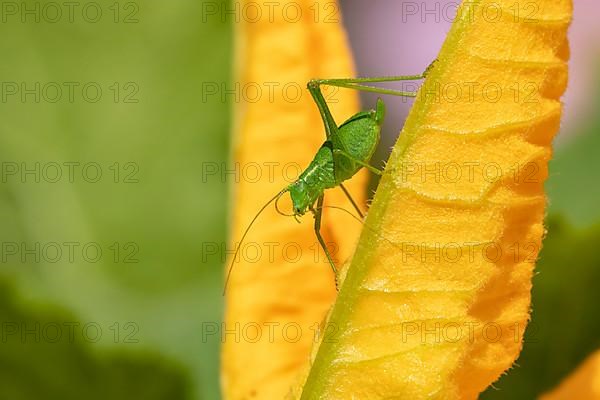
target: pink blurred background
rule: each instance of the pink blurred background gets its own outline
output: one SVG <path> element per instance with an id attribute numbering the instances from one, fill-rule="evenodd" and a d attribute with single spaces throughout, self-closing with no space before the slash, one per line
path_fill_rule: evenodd
<path id="1" fill-rule="evenodd" d="M 358 76 L 399 75 L 421 73 L 436 56 L 450 27 L 459 0 L 412 1 L 400 0 L 340 0 L 344 21 L 354 51 Z M 577 131 L 578 125 L 585 122 L 594 110 L 594 99 L 598 97 L 594 90 L 597 86 L 600 63 L 600 24 L 597 20 L 600 15 L 600 0 L 574 0 L 574 19 L 570 31 L 570 40 L 571 52 L 569 86 L 563 100 L 565 104 L 565 112 L 562 129 L 556 142 L 559 146 Z M 385 100 L 391 110 L 402 110 L 389 113 L 379 156 L 385 158 L 385 150 L 393 145 L 413 101 L 387 95 Z M 362 98 L 365 108 L 374 103 L 377 95 L 364 94 Z"/>

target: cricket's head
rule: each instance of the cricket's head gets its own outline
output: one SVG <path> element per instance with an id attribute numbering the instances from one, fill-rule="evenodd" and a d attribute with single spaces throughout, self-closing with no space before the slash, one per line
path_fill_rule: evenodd
<path id="1" fill-rule="evenodd" d="M 288 187 L 293 206 L 293 216 L 300 216 L 304 215 L 309 208 L 312 203 L 311 197 L 308 192 L 306 183 L 303 180 L 299 179 Z"/>

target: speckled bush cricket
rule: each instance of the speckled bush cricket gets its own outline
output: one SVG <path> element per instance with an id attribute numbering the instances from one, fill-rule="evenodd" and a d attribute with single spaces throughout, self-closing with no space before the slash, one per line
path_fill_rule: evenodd
<path id="1" fill-rule="evenodd" d="M 422 74 L 418 75 L 365 78 L 321 79 L 314 79 L 308 82 L 307 87 L 317 106 L 324 124 L 326 139 L 307 168 L 302 172 L 298 179 L 282 190 L 265 204 L 257 213 L 248 225 L 234 254 L 228 270 L 224 289 L 225 293 L 237 255 L 246 236 L 257 219 L 270 204 L 275 202 L 275 208 L 280 214 L 293 217 L 297 219 L 308 211 L 312 212 L 315 219 L 314 228 L 316 236 L 336 277 L 337 287 L 337 268 L 320 232 L 325 190 L 339 186 L 347 197 L 360 217 L 365 217 L 342 182 L 352 177 L 363 167 L 378 175 L 383 175 L 382 171 L 370 165 L 369 162 L 379 143 L 381 127 L 385 116 L 385 105 L 382 99 L 378 98 L 375 110 L 363 111 L 356 114 L 338 126 L 333 117 L 321 91 L 321 85 L 326 85 L 395 96 L 416 97 L 417 92 L 400 91 L 367 85 L 369 83 L 374 83 L 417 80 L 425 78 L 433 63 Z M 279 199 L 289 191 L 293 207 L 292 214 L 283 213 L 278 206 Z"/>

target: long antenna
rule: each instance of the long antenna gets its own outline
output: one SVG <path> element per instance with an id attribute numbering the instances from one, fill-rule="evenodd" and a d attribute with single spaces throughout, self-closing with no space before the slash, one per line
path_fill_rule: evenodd
<path id="1" fill-rule="evenodd" d="M 225 295 L 234 265 L 237 256 L 245 238 L 253 225 L 263 211 L 274 201 L 278 199 L 285 193 L 289 190 L 287 187 L 281 191 L 266 203 L 257 213 L 249 224 L 244 233 L 237 247 L 228 270 L 223 292 L 223 296 Z"/>
<path id="2" fill-rule="evenodd" d="M 363 219 L 355 215 L 350 211 L 342 207 L 336 206 L 326 205 L 324 205 L 319 208 L 323 209 L 328 208 L 342 211 L 346 213 L 354 219 L 363 225 L 368 227 L 370 229 L 365 223 Z"/>
<path id="3" fill-rule="evenodd" d="M 373 228 L 367 224 L 364 220 L 353 214 L 353 213 L 342 207 L 337 206 L 325 205 L 324 205 L 320 208 L 326 208 L 338 210 L 342 211 L 346 213 L 354 219 L 363 225 L 364 227 L 372 232 L 378 237 L 394 246 L 397 246 L 397 244 L 388 239 L 381 235 Z"/>
<path id="4" fill-rule="evenodd" d="M 398 247 L 398 243 L 393 242 L 377 232 L 374 228 L 365 223 L 366 222 L 355 215 L 351 212 L 342 207 L 336 206 L 323 205 L 321 208 L 328 208 L 342 211 L 348 214 L 354 219 L 360 223 L 366 228 L 376 235 L 379 238 L 387 242 L 394 247 Z M 432 274 L 436 273 L 425 264 L 424 267 L 426 270 Z"/>

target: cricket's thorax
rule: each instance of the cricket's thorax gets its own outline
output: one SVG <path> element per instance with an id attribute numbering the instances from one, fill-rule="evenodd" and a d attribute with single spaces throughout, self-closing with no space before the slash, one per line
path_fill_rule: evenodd
<path id="1" fill-rule="evenodd" d="M 311 163 L 295 182 L 290 185 L 289 189 L 294 208 L 295 214 L 304 214 L 310 206 L 312 206 L 325 189 L 331 188 L 336 186 L 335 182 L 334 165 L 333 148 L 330 142 L 325 142 L 319 150 Z"/>

